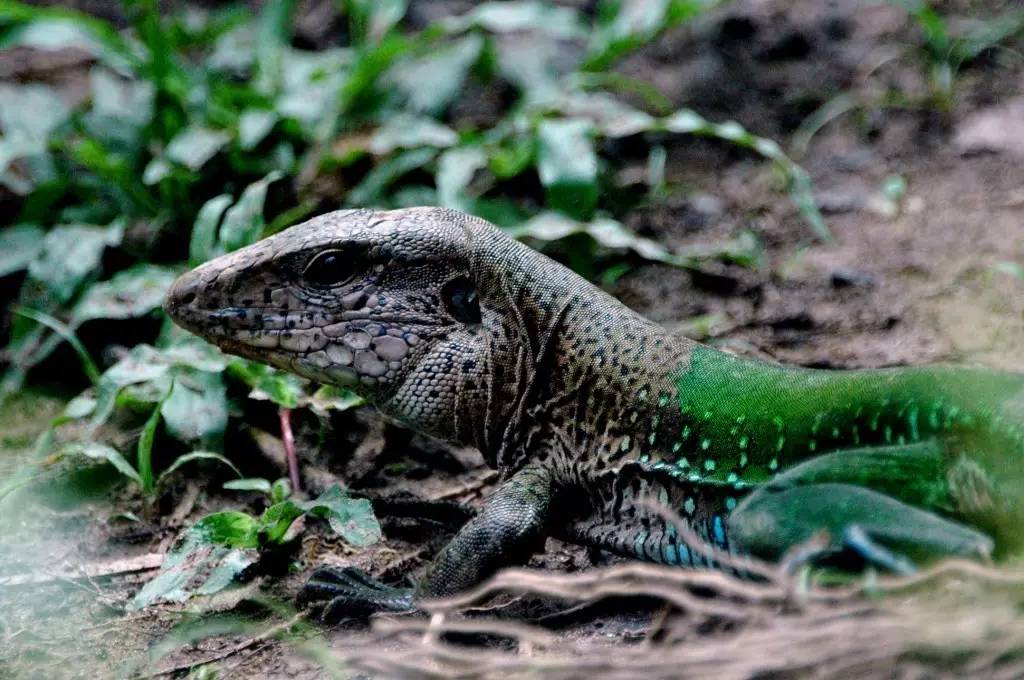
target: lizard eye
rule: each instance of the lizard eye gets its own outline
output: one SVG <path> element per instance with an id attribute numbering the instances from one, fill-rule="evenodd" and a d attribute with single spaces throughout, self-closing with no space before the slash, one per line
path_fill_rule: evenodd
<path id="1" fill-rule="evenodd" d="M 468 324 L 481 324 L 481 313 L 475 287 L 467 277 L 460 277 L 446 283 L 442 290 L 442 296 L 448 313 L 458 321 Z"/>
<path id="2" fill-rule="evenodd" d="M 355 273 L 352 258 L 348 257 L 341 250 L 333 249 L 320 252 L 313 257 L 304 269 L 302 274 L 305 279 L 313 283 L 326 286 L 343 284 L 352 279 Z"/>

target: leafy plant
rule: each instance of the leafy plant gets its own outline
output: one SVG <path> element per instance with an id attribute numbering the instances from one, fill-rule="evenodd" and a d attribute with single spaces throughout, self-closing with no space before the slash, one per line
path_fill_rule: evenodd
<path id="1" fill-rule="evenodd" d="M 335 484 L 313 501 L 303 502 L 281 496 L 258 517 L 237 511 L 225 511 L 207 515 L 185 531 L 165 557 L 159 574 L 136 595 L 130 607 L 138 610 L 159 601 L 181 602 L 197 595 L 213 595 L 258 569 L 260 561 L 286 548 L 296 537 L 295 522 L 305 515 L 325 520 L 336 534 L 355 547 L 366 547 L 380 540 L 381 531 L 368 500 L 351 498 L 346 492 Z M 277 494 L 285 494 L 284 484 L 276 484 Z M 273 485 L 269 490 L 274 498 Z"/>
<path id="2" fill-rule="evenodd" d="M 965 32 L 956 35 L 949 29 L 945 20 L 926 0 L 890 0 L 894 4 L 904 9 L 917 24 L 924 39 L 924 52 L 928 65 L 930 82 L 934 91 L 936 103 L 945 111 L 952 107 L 953 83 L 957 71 L 965 64 L 976 58 L 983 52 L 1024 31 L 1024 10 L 1017 9 L 976 23 Z"/>
<path id="3" fill-rule="evenodd" d="M 16 389 L 65 341 L 74 348 L 90 385 L 56 428 L 77 420 L 89 425 L 70 452 L 111 461 L 150 497 L 160 485 L 152 451 L 158 431 L 218 456 L 229 421 L 228 390 L 242 384 L 252 399 L 268 399 L 283 408 L 308 408 L 322 414 L 362 403 L 348 391 L 319 387 L 258 364 L 228 357 L 171 329 L 159 306 L 169 285 L 181 271 L 286 227 L 314 211 L 345 207 L 439 204 L 476 213 L 564 259 L 586 276 L 610 282 L 638 259 L 700 269 L 710 258 L 753 267 L 761 260 L 758 239 L 750 233 L 680 253 L 629 232 L 618 218 L 639 204 L 675 190 L 665 182 L 665 140 L 678 135 L 701 135 L 739 146 L 769 160 L 803 216 L 821 240 L 831 238 L 810 194 L 809 176 L 772 141 L 754 136 L 735 123 L 714 123 L 689 110 L 670 111 L 651 87 L 606 72 L 617 59 L 717 3 L 710 0 L 623 0 L 601 3 L 592 19 L 572 8 L 531 1 L 487 2 L 414 32 L 402 30 L 406 1 L 340 3 L 349 24 L 349 43 L 315 52 L 292 47 L 294 1 L 268 2 L 256 18 L 239 7 L 188 14 L 161 14 L 153 0 L 125 3 L 130 26 L 125 30 L 75 11 L 0 3 L 0 47 L 79 48 L 94 56 L 87 98 L 69 107 L 45 84 L 0 85 L 0 184 L 19 198 L 13 223 L 0 231 L 0 274 L 24 276 L 10 330 L 0 398 Z M 86 444 L 118 409 L 144 422 L 132 456 Z M 647 187 L 619 186 L 612 143 L 627 137 L 650 148 Z M 508 88 L 511 103 L 485 122 L 462 120 L 451 111 L 469 87 Z M 116 324 L 130 319 L 152 320 L 150 342 L 112 353 L 117 359 L 103 370 L 95 338 L 111 346 L 119 341 Z M 622 89 L 644 93 L 651 112 L 627 105 L 614 95 Z M 540 185 L 542 196 L 522 196 L 522 186 Z M 579 46 L 575 60 L 564 59 L 566 42 Z M 51 431 L 40 458 L 60 439 Z M 85 333 L 104 321 L 103 333 Z"/>

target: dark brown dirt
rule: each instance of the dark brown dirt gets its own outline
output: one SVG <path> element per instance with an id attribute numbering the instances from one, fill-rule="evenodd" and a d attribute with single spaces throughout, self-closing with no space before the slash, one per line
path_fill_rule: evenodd
<path id="1" fill-rule="evenodd" d="M 766 263 L 756 270 L 724 265 L 701 274 L 655 265 L 641 265 L 616 282 L 612 291 L 632 307 L 667 325 L 735 351 L 811 366 L 860 367 L 956 360 L 1024 370 L 1024 283 L 1007 263 L 1024 266 L 1024 158 L 1008 117 L 1024 88 L 1024 58 L 1010 50 L 988 53 L 957 75 L 948 112 L 929 91 L 918 32 L 901 11 L 881 2 L 746 0 L 733 2 L 631 56 L 618 70 L 655 86 L 676 106 L 689 106 L 711 119 L 731 119 L 786 144 L 811 113 L 844 92 L 864 103 L 834 118 L 812 137 L 802 158 L 837 244 L 820 244 L 801 220 L 763 163 L 723 144 L 691 139 L 667 139 L 669 197 L 634 211 L 627 226 L 676 249 L 752 232 L 763 242 Z M 215 621 L 194 645 L 165 633 L 173 626 L 197 620 L 197 615 L 168 606 L 125 616 L 121 610 L 145 576 L 90 580 L 61 575 L 39 586 L 0 589 L 0 676 L 37 677 L 123 676 L 203 662 L 291 616 L 246 605 L 218 636 Z M 418 568 L 465 517 L 454 503 L 477 504 L 493 482 L 476 453 L 452 449 L 381 423 L 371 411 L 338 415 L 327 447 L 299 437 L 307 484 L 324 487 L 336 475 L 377 498 L 388 541 L 378 549 L 349 556 L 314 530 L 298 555 L 305 570 L 319 562 L 353 563 L 391 580 Z M 9 574 L 41 557 L 67 567 L 130 558 L 163 548 L 175 529 L 226 503 L 211 487 L 175 525 L 164 518 L 127 531 L 115 517 L 122 507 L 103 499 L 82 508 L 49 508 L 17 521 L 19 529 L 0 538 L 0 571 Z M 307 631 L 288 643 L 260 639 L 217 662 L 219 677 L 325 678 L 328 652 L 366 643 L 366 630 L 352 627 L 326 632 Z M 597 612 L 563 633 L 568 641 L 627 645 L 645 632 L 650 610 L 640 607 L 627 613 Z M 592 563 L 584 551 L 552 542 L 533 565 L 572 572 Z M 962 22 L 1010 7 L 1014 2 L 964 2 L 939 2 L 939 9 Z M 285 603 L 302 575 L 265 582 L 263 594 Z M 907 191 L 897 202 L 884 199 L 882 184 L 894 174 L 906 181 Z M 444 3 L 415 3 L 411 15 L 425 21 L 444 9 Z M 881 106 L 883 92 L 899 90 L 912 105 L 899 108 Z M 321 43 L 326 19 L 308 23 L 307 44 Z M 968 133 L 985 116 L 995 119 L 982 143 Z M 31 443 L 24 434 L 5 438 L 5 448 L 22 451 Z M 310 3 L 309 15 L 325 11 L 320 3 Z M 314 424 L 302 421 L 299 432 L 311 432 Z M 623 167 L 644 162 L 624 156 Z"/>

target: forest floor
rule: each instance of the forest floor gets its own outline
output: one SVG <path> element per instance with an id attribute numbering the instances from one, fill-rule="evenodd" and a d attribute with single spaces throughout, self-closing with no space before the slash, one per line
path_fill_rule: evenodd
<path id="1" fill-rule="evenodd" d="M 1020 54 L 981 60 L 957 74 L 948 102 L 936 102 L 918 51 L 916 30 L 901 10 L 876 2 L 749 0 L 727 4 L 631 55 L 617 70 L 652 84 L 676 106 L 689 106 L 711 120 L 735 119 L 752 132 L 805 148 L 799 159 L 813 179 L 816 198 L 837 241 L 820 244 L 777 188 L 765 164 L 718 142 L 677 138 L 667 143 L 667 181 L 689 188 L 631 214 L 626 226 L 675 250 L 753 231 L 764 241 L 765 261 L 758 269 L 727 265 L 699 273 L 650 263 L 631 270 L 610 286 L 610 292 L 638 311 L 675 330 L 743 354 L 814 367 L 872 367 L 954 360 L 1024 371 L 1024 77 Z M 373 497 L 387 537 L 379 547 L 351 555 L 319 530 L 308 531 L 296 558 L 303 570 L 201 606 L 162 606 L 125 614 L 125 607 L 182 526 L 233 501 L 201 479 L 185 479 L 167 488 L 155 516 L 121 522 L 118 496 L 101 489 L 89 503 L 61 504 L 59 489 L 16 504 L 0 538 L 0 564 L 8 581 L 0 583 L 0 677 L 38 678 L 179 675 L 212 658 L 217 677 L 320 678 L 362 667 L 396 675 L 399 658 L 423 661 L 422 673 L 442 672 L 444 657 L 410 652 L 423 637 L 375 632 L 356 624 L 328 630 L 295 619 L 289 602 L 308 570 L 317 563 L 356 564 L 389 581 L 414 573 L 466 518 L 462 505 L 476 506 L 496 481 L 476 452 L 449 447 L 400 430 L 365 407 L 334 416 L 325 444 L 314 418 L 296 422 L 306 488 L 320 489 L 336 478 Z M 697 654 L 701 647 L 732 659 L 755 654 L 746 666 L 667 653 L 665 608 L 642 599 L 582 608 L 527 597 L 489 612 L 505 625 L 524 616 L 554 637 L 519 641 L 517 658 L 507 641 L 519 634 L 499 627 L 461 640 L 480 647 L 486 674 L 521 673 L 630 675 L 622 665 L 594 666 L 594 659 L 619 656 L 654 667 L 653 675 L 682 677 L 717 667 L 721 678 L 777 673 L 784 677 L 855 674 L 895 677 L 891 656 L 821 667 L 784 651 L 830 643 L 810 635 L 810 623 L 825 631 L 832 620 L 819 610 L 791 615 L 792 644 L 768 644 L 756 636 L 781 627 L 755 614 L 738 623 L 719 611 L 671 640 Z M 0 412 L 0 478 L 9 474 L 31 449 L 35 436 L 63 407 L 62 399 L 38 392 L 23 395 Z M 1013 617 L 1009 601 L 963 576 L 951 588 L 971 601 L 992 603 L 982 623 L 957 613 L 945 599 L 926 611 L 975 626 L 957 638 L 981 638 Z M 552 541 L 530 566 L 571 574 L 616 560 Z M 928 618 L 919 614 L 901 623 L 888 611 L 885 626 L 866 616 L 839 635 L 849 642 L 872 627 L 891 642 Z M 800 125 L 817 108 L 825 91 L 851 104 L 805 141 Z M 272 469 L 277 457 L 274 436 L 263 432 L 247 445 L 253 469 Z M 900 658 L 902 677 L 941 676 L 924 657 Z M 621 173 L 642 172 L 645 161 L 623 144 Z M 754 612 L 788 608 L 781 597 L 749 605 Z M 546 665 L 545 648 L 570 657 L 578 664 Z M 906 106 L 882 105 L 891 89 L 905 94 Z M 683 665 L 673 668 L 653 662 L 660 650 Z M 954 17 L 975 3 L 941 3 Z M 938 647 L 955 636 L 946 628 L 929 642 Z M 816 657 L 821 664 L 837 663 L 838 653 Z"/>

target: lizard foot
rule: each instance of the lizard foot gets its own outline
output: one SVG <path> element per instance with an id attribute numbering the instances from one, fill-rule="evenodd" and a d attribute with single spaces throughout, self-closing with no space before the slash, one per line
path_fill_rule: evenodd
<path id="1" fill-rule="evenodd" d="M 335 623 L 345 618 L 364 619 L 376 612 L 405 612 L 414 610 L 412 589 L 389 586 L 370 577 L 361 570 L 351 567 L 340 568 L 330 567 L 320 567 L 315 570 L 298 594 L 297 601 L 299 607 L 311 609 L 324 623 Z"/>

